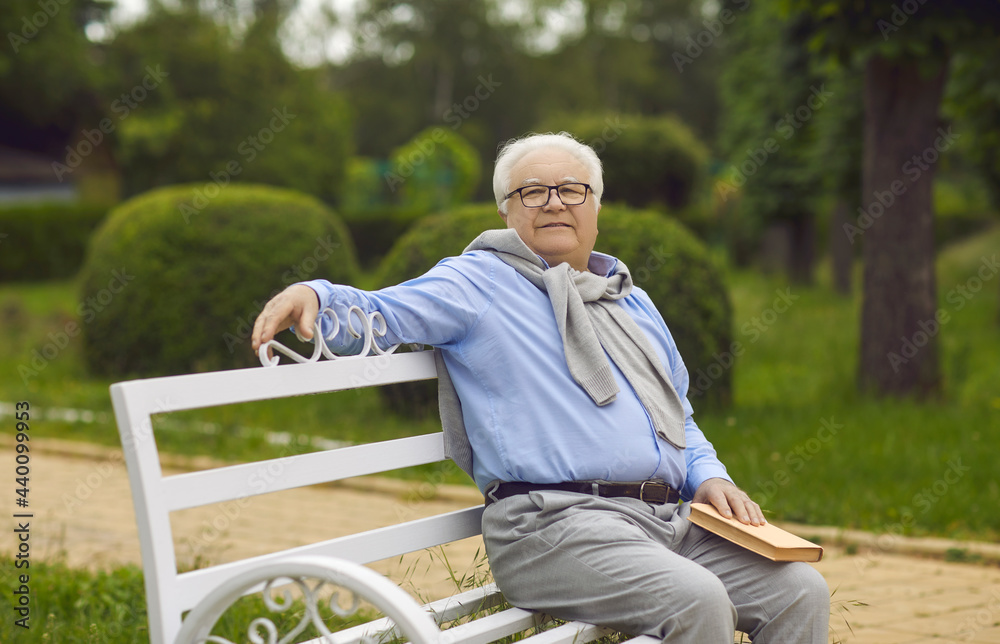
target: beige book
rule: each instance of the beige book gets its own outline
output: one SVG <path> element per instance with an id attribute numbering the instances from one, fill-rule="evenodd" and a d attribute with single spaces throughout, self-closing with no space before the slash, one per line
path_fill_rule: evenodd
<path id="1" fill-rule="evenodd" d="M 703 503 L 691 503 L 691 513 L 689 520 L 703 528 L 774 561 L 794 561 L 817 562 L 822 558 L 823 548 L 769 523 L 759 526 L 743 524 L 734 518 L 730 519 L 722 516 L 712 505 Z"/>

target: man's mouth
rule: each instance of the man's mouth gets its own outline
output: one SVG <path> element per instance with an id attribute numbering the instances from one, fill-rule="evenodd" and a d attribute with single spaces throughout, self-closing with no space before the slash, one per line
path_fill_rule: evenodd
<path id="1" fill-rule="evenodd" d="M 570 228 L 572 227 L 568 224 L 559 222 L 554 222 L 556 223 L 547 224 L 541 227 L 544 228 L 550 228 L 563 227 Z"/>

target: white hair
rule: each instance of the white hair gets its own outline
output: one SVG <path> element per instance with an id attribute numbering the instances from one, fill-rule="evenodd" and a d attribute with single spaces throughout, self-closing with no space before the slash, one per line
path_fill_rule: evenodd
<path id="1" fill-rule="evenodd" d="M 562 131 L 557 134 L 551 133 L 540 134 L 532 133 L 518 139 L 511 139 L 500 148 L 496 159 L 493 180 L 493 187 L 498 208 L 503 213 L 507 213 L 506 195 L 510 192 L 511 173 L 515 165 L 530 152 L 546 148 L 555 148 L 569 152 L 583 164 L 589 176 L 589 184 L 595 200 L 595 206 L 599 205 L 603 190 L 603 178 L 601 162 L 594 149 L 579 141 L 568 132 Z"/>

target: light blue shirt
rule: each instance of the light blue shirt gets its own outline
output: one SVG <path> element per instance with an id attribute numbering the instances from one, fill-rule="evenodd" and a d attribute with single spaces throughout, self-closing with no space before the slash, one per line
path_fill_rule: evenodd
<path id="1" fill-rule="evenodd" d="M 715 451 L 692 418 L 693 410 L 687 398 L 689 376 L 667 326 L 646 293 L 637 286 L 619 302 L 650 340 L 684 405 L 687 448 L 679 449 L 657 436 L 650 419 L 622 372 L 608 359 L 620 390 L 615 401 L 599 408 L 573 379 L 566 364 L 562 342 L 548 296 L 491 253 L 475 251 L 444 259 L 424 275 L 395 286 L 371 292 L 318 280 L 303 283 L 317 291 L 322 309 L 329 306 L 340 315 L 340 334 L 327 342 L 334 348 L 351 352 L 361 347 L 347 332 L 346 310 L 353 304 L 368 313 L 379 311 L 387 323 L 386 343 L 421 343 L 440 348 L 460 401 L 469 441 L 473 451 L 473 476 L 481 491 L 493 480 L 550 483 L 579 480 L 634 481 L 661 478 L 690 499 L 701 482 L 716 476 L 730 480 Z M 610 276 L 618 260 L 594 251 L 589 267 L 592 272 Z M 332 321 L 323 319 L 324 335 L 332 328 Z"/>

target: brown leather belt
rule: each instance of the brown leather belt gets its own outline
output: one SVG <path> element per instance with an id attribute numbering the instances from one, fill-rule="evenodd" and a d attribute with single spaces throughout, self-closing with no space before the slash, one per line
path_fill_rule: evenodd
<path id="1" fill-rule="evenodd" d="M 502 482 L 486 490 L 485 503 L 488 506 L 495 501 L 515 495 L 526 494 L 533 491 L 552 490 L 572 492 L 607 497 L 622 497 L 635 498 L 654 505 L 679 502 L 680 497 L 679 492 L 662 481 L 649 480 L 633 482 L 579 481 L 550 484 L 538 484 L 515 482 Z"/>

